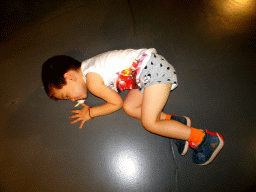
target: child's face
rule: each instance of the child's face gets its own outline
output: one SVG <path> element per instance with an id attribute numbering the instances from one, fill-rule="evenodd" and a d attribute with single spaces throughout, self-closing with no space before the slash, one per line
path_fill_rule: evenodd
<path id="1" fill-rule="evenodd" d="M 79 100 L 85 100 L 83 99 L 87 98 L 87 88 L 86 84 L 81 76 L 74 74 L 67 74 L 69 75 L 64 76 L 66 80 L 67 84 L 65 85 L 60 89 L 54 89 L 54 93 L 55 97 L 62 100 L 69 99 L 73 102 Z"/>

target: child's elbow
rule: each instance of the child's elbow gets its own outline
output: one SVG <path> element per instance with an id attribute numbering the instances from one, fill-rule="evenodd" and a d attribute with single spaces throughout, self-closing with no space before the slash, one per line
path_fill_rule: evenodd
<path id="1" fill-rule="evenodd" d="M 123 99 L 122 101 L 119 101 L 117 105 L 118 109 L 118 110 L 122 108 L 124 103 Z"/>

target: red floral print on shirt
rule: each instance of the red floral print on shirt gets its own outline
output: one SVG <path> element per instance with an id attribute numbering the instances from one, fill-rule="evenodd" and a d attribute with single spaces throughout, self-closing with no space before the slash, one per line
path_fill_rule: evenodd
<path id="1" fill-rule="evenodd" d="M 140 59 L 136 60 L 136 59 L 134 60 L 132 65 L 130 68 L 122 70 L 122 71 L 117 73 L 118 77 L 116 82 L 116 86 L 118 91 L 119 92 L 123 91 L 127 89 L 138 89 L 140 86 L 138 79 L 137 73 L 138 75 L 140 72 L 142 63 L 144 59 L 144 58 L 148 55 L 144 53 L 141 57 Z"/>

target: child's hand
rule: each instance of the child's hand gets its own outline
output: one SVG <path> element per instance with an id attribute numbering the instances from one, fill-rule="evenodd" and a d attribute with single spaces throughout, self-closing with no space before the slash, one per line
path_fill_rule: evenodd
<path id="1" fill-rule="evenodd" d="M 78 118 L 70 123 L 72 124 L 79 122 L 77 121 L 82 121 L 80 126 L 79 128 L 81 129 L 83 127 L 84 123 L 90 119 L 91 119 L 89 115 L 89 114 L 88 110 L 89 106 L 83 103 L 81 104 L 84 108 L 80 110 L 73 110 L 70 112 L 74 113 L 78 113 L 75 115 L 70 116 L 70 118 Z"/>

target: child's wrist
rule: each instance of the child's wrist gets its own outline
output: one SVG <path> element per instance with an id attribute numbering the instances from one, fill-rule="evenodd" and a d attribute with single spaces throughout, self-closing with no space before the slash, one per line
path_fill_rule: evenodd
<path id="1" fill-rule="evenodd" d="M 89 112 L 89 116 L 91 119 L 95 118 L 91 116 L 91 111 L 90 110 L 91 108 L 90 105 L 87 111 Z"/>

